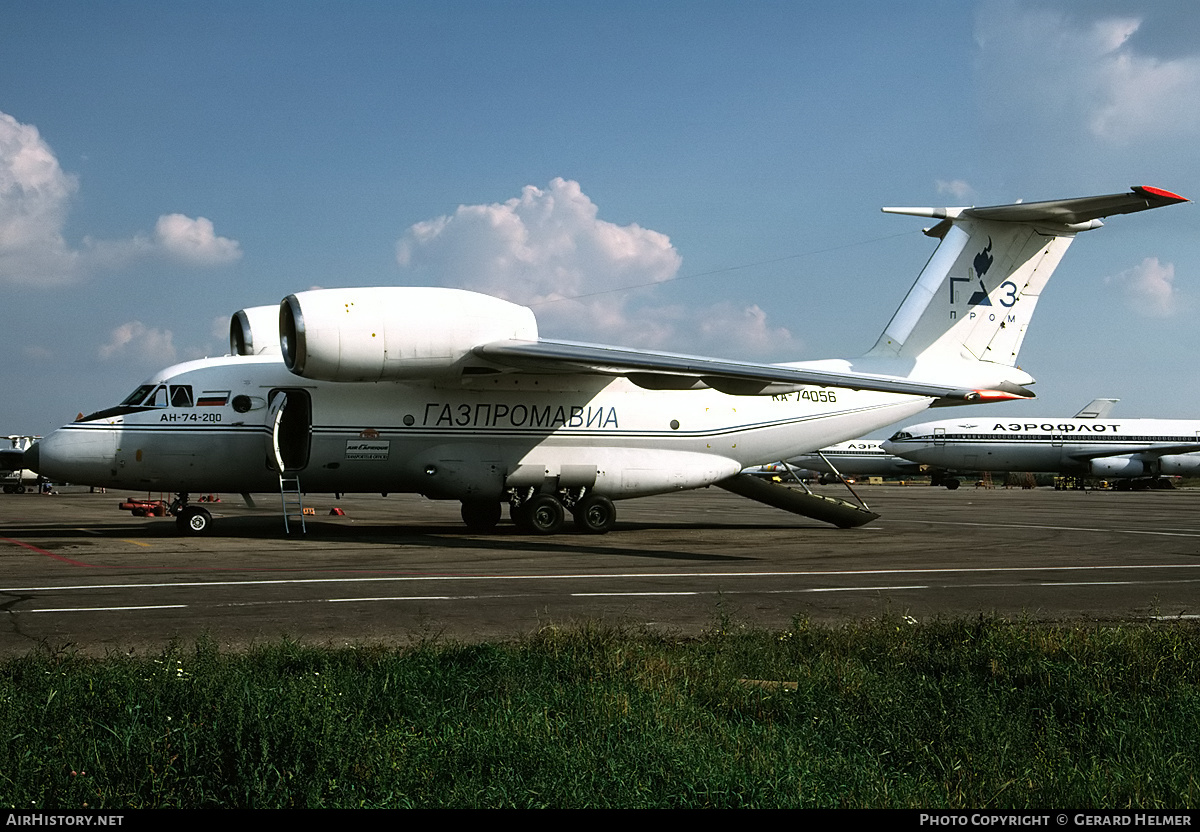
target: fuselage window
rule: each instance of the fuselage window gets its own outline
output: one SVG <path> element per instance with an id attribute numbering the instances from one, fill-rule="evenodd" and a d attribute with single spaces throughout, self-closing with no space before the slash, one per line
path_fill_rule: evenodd
<path id="1" fill-rule="evenodd" d="M 178 408 L 187 408 L 193 406 L 192 389 L 190 385 L 171 385 L 170 390 L 171 406 Z"/>

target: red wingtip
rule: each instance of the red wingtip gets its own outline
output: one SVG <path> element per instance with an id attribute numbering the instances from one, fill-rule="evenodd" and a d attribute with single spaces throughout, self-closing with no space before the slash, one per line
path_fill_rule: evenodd
<path id="1" fill-rule="evenodd" d="M 1190 200 L 1172 192 L 1162 189 L 1149 186 L 1135 186 L 1131 189 L 1141 194 L 1156 197 L 1174 202 L 1186 202 Z"/>

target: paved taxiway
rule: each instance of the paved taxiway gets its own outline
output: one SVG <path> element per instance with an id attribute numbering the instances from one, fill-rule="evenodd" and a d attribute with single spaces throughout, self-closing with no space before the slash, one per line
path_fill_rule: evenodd
<path id="1" fill-rule="evenodd" d="M 218 519 L 209 538 L 179 538 L 172 519 L 138 519 L 116 509 L 123 494 L 67 489 L 57 496 L 5 495 L 0 499 L 0 655 L 41 648 L 91 651 L 157 649 L 174 637 L 189 640 L 205 632 L 222 645 L 242 645 L 287 637 L 323 644 L 507 637 L 583 620 L 693 633 L 724 620 L 736 625 L 783 627 L 797 615 L 820 621 L 992 614 L 1059 620 L 1134 620 L 1200 616 L 1200 490 L 1094 493 L 881 486 L 860 489 L 881 520 L 855 530 L 839 530 L 713 489 L 618 503 L 619 528 L 600 538 L 571 532 L 548 538 L 524 535 L 505 523 L 492 535 L 470 534 L 458 520 L 458 504 L 402 495 L 309 496 L 316 513 L 305 537 L 284 538 L 276 495 L 260 495 L 256 512 L 234 497 L 212 506 Z M 328 516 L 334 504 L 346 511 L 343 517 Z"/>

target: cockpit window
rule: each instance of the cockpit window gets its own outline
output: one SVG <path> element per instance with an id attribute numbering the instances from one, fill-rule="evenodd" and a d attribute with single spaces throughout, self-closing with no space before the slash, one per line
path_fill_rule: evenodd
<path id="1" fill-rule="evenodd" d="M 119 405 L 101 410 L 84 417 L 81 421 L 88 421 L 113 418 L 154 408 L 165 408 L 168 404 L 168 389 L 166 385 L 155 385 L 149 384 L 140 386 Z M 185 385 L 173 385 L 171 392 L 173 403 L 178 397 L 187 396 L 188 404 L 175 404 L 179 407 L 190 406 L 191 388 Z M 183 389 L 183 394 L 175 392 Z"/>
<path id="2" fill-rule="evenodd" d="M 170 394 L 171 406 L 176 408 L 193 407 L 192 389 L 190 385 L 170 385 Z"/>
<path id="3" fill-rule="evenodd" d="M 168 390 L 166 385 L 142 385 L 121 403 L 118 407 L 168 407 Z M 173 406 L 182 407 L 191 406 L 191 386 L 181 385 L 177 386 L 172 385 L 170 402 Z M 187 403 L 179 403 L 183 400 Z"/>
<path id="4" fill-rule="evenodd" d="M 154 385 L 141 385 L 124 400 L 120 404 L 120 406 L 135 406 L 140 404 L 154 388 Z"/>
<path id="5" fill-rule="evenodd" d="M 912 438 L 911 434 L 904 431 L 899 431 L 891 437 L 891 441 L 900 441 L 910 439 Z"/>

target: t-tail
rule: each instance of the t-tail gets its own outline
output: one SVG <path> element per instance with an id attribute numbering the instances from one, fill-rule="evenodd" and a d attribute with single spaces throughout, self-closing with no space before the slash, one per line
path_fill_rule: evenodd
<path id="1" fill-rule="evenodd" d="M 902 365 L 908 378 L 928 380 L 959 376 L 969 383 L 1016 392 L 1033 379 L 1016 368 L 1018 354 L 1041 292 L 1077 233 L 1102 227 L 1101 217 L 1130 213 L 1187 201 L 1176 194 L 1158 188 L 1138 186 L 1127 193 L 976 208 L 882 208 L 884 212 L 932 218 L 941 221 L 924 232 L 941 242 L 873 348 L 854 367 Z"/>

